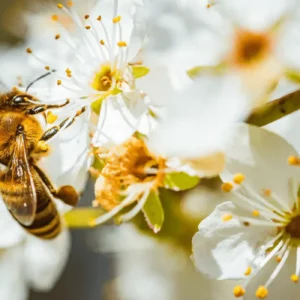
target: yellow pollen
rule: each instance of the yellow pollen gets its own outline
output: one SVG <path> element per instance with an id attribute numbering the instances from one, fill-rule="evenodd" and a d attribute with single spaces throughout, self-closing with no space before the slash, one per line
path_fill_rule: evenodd
<path id="1" fill-rule="evenodd" d="M 113 23 L 117 23 L 120 22 L 121 18 L 121 16 L 116 16 L 118 17 L 113 18 Z"/>
<path id="2" fill-rule="evenodd" d="M 271 190 L 269 189 L 264 189 L 263 192 L 266 197 L 269 197 L 271 194 Z"/>
<path id="3" fill-rule="evenodd" d="M 126 47 L 127 45 L 128 44 L 124 41 L 120 41 L 116 44 L 120 47 Z"/>
<path id="4" fill-rule="evenodd" d="M 63 5 L 60 3 L 58 3 L 57 6 L 60 10 L 61 9 L 63 8 Z"/>
<path id="5" fill-rule="evenodd" d="M 236 297 L 240 297 L 244 296 L 245 292 L 245 290 L 239 285 L 238 285 L 234 287 L 233 292 L 234 296 Z"/>
<path id="6" fill-rule="evenodd" d="M 245 177 L 242 173 L 238 173 L 236 174 L 235 174 L 233 179 L 234 183 L 239 184 L 240 184 L 244 181 Z"/>
<path id="7" fill-rule="evenodd" d="M 56 34 L 55 37 L 56 41 L 57 40 L 60 38 L 60 34 Z"/>
<path id="8" fill-rule="evenodd" d="M 102 45 L 106 45 L 105 44 L 104 40 L 100 40 L 100 44 Z"/>
<path id="9" fill-rule="evenodd" d="M 89 19 L 90 16 L 88 14 L 84 16 L 85 19 Z"/>
<path id="10" fill-rule="evenodd" d="M 257 290 L 256 291 L 256 297 L 259 299 L 265 299 L 268 295 L 268 290 L 267 288 L 263 286 L 259 286 Z"/>
<path id="11" fill-rule="evenodd" d="M 256 217 L 260 216 L 260 212 L 257 210 L 253 210 L 252 213 L 253 216 Z"/>
<path id="12" fill-rule="evenodd" d="M 98 21 L 101 21 L 102 19 L 101 15 L 100 17 L 99 15 L 97 18 Z"/>
<path id="13" fill-rule="evenodd" d="M 49 71 L 50 69 L 50 67 L 49 66 L 45 66 L 45 69 Z"/>
<path id="14" fill-rule="evenodd" d="M 73 1 L 69 0 L 67 3 L 67 6 L 72 7 L 73 5 Z"/>
<path id="15" fill-rule="evenodd" d="M 233 188 L 233 187 L 232 183 L 228 182 L 226 182 L 222 184 L 221 188 L 223 192 L 230 192 Z"/>
<path id="16" fill-rule="evenodd" d="M 299 279 L 299 278 L 296 274 L 292 274 L 290 278 L 292 282 L 293 281 L 295 283 L 297 283 Z"/>
<path id="17" fill-rule="evenodd" d="M 89 26 L 85 26 L 85 27 L 87 30 L 91 29 L 91 26 L 87 25 Z"/>
<path id="18" fill-rule="evenodd" d="M 248 267 L 244 274 L 245 276 L 249 276 L 251 274 L 252 270 L 252 268 L 250 267 Z"/>
<path id="19" fill-rule="evenodd" d="M 276 260 L 278 263 L 281 262 L 282 258 L 278 256 L 276 256 Z"/>
<path id="20" fill-rule="evenodd" d="M 57 80 L 57 85 L 61 85 L 62 83 L 62 81 L 61 80 Z"/>
<path id="21" fill-rule="evenodd" d="M 54 114 L 50 111 L 47 113 L 46 121 L 47 119 L 47 123 L 52 124 L 57 120 L 58 116 Z"/>
<path id="22" fill-rule="evenodd" d="M 47 151 L 48 149 L 48 145 L 43 141 L 39 141 L 37 145 L 40 150 L 43 151 Z"/>
<path id="23" fill-rule="evenodd" d="M 33 52 L 31 48 L 27 48 L 26 51 L 29 55 L 30 54 Z"/>
<path id="24" fill-rule="evenodd" d="M 288 159 L 288 164 L 291 165 L 300 165 L 300 159 L 298 157 L 294 156 L 289 156 Z"/>
<path id="25" fill-rule="evenodd" d="M 224 214 L 222 217 L 222 221 L 226 222 L 232 219 L 232 215 L 228 214 Z"/>
<path id="26" fill-rule="evenodd" d="M 52 21 L 56 21 L 54 22 L 58 21 L 59 18 L 58 15 L 54 14 L 51 16 Z"/>

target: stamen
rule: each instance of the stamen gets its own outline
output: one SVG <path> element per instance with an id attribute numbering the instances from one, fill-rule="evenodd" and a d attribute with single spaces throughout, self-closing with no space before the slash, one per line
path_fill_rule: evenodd
<path id="1" fill-rule="evenodd" d="M 45 68 L 48 72 L 50 69 L 50 67 L 49 66 L 45 66 Z"/>
<path id="2" fill-rule="evenodd" d="M 51 16 L 52 21 L 57 22 L 59 19 L 58 15 L 54 14 Z"/>
<path id="3" fill-rule="evenodd" d="M 271 196 L 271 190 L 269 189 L 264 189 L 263 192 L 264 196 L 268 197 Z"/>
<path id="4" fill-rule="evenodd" d="M 72 72 L 68 67 L 65 71 L 68 77 L 72 77 Z"/>
<path id="5" fill-rule="evenodd" d="M 124 41 L 120 41 L 116 44 L 120 47 L 126 47 L 127 45 L 128 44 Z"/>
<path id="6" fill-rule="evenodd" d="M 39 141 L 37 145 L 38 148 L 42 151 L 47 151 L 48 149 L 48 145 L 43 141 Z"/>
<path id="7" fill-rule="evenodd" d="M 242 286 L 238 285 L 234 287 L 233 292 L 234 296 L 238 298 L 239 297 L 240 297 L 244 296 L 245 292 L 245 291 Z"/>
<path id="8" fill-rule="evenodd" d="M 290 278 L 292 282 L 293 281 L 295 283 L 297 283 L 299 279 L 299 278 L 296 274 L 292 274 Z"/>
<path id="9" fill-rule="evenodd" d="M 234 183 L 239 184 L 240 184 L 244 181 L 245 177 L 242 173 L 238 173 L 236 174 L 235 174 L 233 179 Z"/>
<path id="10" fill-rule="evenodd" d="M 260 216 L 260 212 L 258 210 L 254 210 L 252 213 L 253 216 L 256 217 Z"/>
<path id="11" fill-rule="evenodd" d="M 47 115 L 46 119 L 47 123 L 52 124 L 57 120 L 58 116 L 54 114 L 50 111 L 47 113 Z"/>
<path id="12" fill-rule="evenodd" d="M 121 16 L 116 16 L 118 17 L 113 18 L 113 23 L 117 23 L 120 22 L 121 18 Z"/>
<path id="13" fill-rule="evenodd" d="M 62 81 L 61 80 L 57 80 L 57 85 L 61 85 L 62 83 Z"/>
<path id="14" fill-rule="evenodd" d="M 100 39 L 100 44 L 103 45 L 105 45 L 105 43 L 103 39 L 101 41 Z"/>
<path id="15" fill-rule="evenodd" d="M 249 276 L 252 272 L 252 268 L 250 267 L 248 267 L 244 274 L 245 276 Z"/>
<path id="16" fill-rule="evenodd" d="M 57 6 L 60 10 L 61 9 L 63 8 L 63 4 L 59 3 L 58 2 Z"/>
<path id="17" fill-rule="evenodd" d="M 33 52 L 31 48 L 27 48 L 26 51 L 28 54 L 32 54 Z"/>
<path id="18" fill-rule="evenodd" d="M 233 188 L 233 187 L 232 183 L 228 182 L 226 182 L 222 184 L 221 188 L 223 192 L 230 192 Z"/>
<path id="19" fill-rule="evenodd" d="M 226 222 L 232 219 L 234 217 L 230 214 L 224 214 L 222 217 L 222 221 L 225 222 Z"/>
<path id="20" fill-rule="evenodd" d="M 280 256 L 276 256 L 276 260 L 279 264 L 281 262 L 282 258 Z"/>
<path id="21" fill-rule="evenodd" d="M 264 286 L 259 286 L 257 290 L 256 291 L 256 297 L 260 299 L 265 299 L 268 295 L 268 289 Z"/>
<path id="22" fill-rule="evenodd" d="M 289 165 L 293 165 L 297 166 L 295 165 L 300 165 L 300 158 L 295 156 L 289 156 L 288 159 L 288 163 Z"/>
<path id="23" fill-rule="evenodd" d="M 90 30 L 91 28 L 92 27 L 88 25 L 84 27 L 86 28 L 84 29 Z"/>
<path id="24" fill-rule="evenodd" d="M 101 21 L 102 19 L 103 18 L 99 15 L 97 18 L 98 21 Z"/>
<path id="25" fill-rule="evenodd" d="M 68 7 L 72 7 L 73 6 L 73 2 L 74 1 L 71 0 L 67 1 L 67 5 Z"/>
<path id="26" fill-rule="evenodd" d="M 60 34 L 56 34 L 55 37 L 56 40 L 60 39 Z"/>
<path id="27" fill-rule="evenodd" d="M 86 14 L 88 15 L 85 15 L 84 17 L 86 20 L 90 18 L 90 15 Z"/>

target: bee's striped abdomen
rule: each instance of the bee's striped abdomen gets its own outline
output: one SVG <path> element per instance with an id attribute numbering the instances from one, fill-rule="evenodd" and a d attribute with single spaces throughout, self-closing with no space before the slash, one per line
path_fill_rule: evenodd
<path id="1" fill-rule="evenodd" d="M 37 193 L 37 208 L 35 218 L 33 222 L 30 226 L 22 226 L 30 233 L 40 238 L 45 239 L 52 239 L 56 237 L 61 231 L 61 224 L 60 217 L 55 204 L 46 191 L 42 193 Z"/>

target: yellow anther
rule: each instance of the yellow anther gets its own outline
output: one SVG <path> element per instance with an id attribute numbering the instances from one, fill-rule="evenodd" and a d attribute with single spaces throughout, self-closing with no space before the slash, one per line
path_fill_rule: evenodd
<path id="1" fill-rule="evenodd" d="M 104 40 L 100 40 L 100 44 L 102 45 L 106 45 L 105 44 Z"/>
<path id="2" fill-rule="evenodd" d="M 48 149 L 48 145 L 43 141 L 39 141 L 37 145 L 40 150 L 43 151 L 47 151 Z"/>
<path id="3" fill-rule="evenodd" d="M 253 210 L 252 213 L 253 216 L 256 217 L 260 216 L 260 212 L 257 210 Z"/>
<path id="4" fill-rule="evenodd" d="M 52 21 L 53 21 L 57 22 L 59 18 L 58 15 L 54 14 L 51 16 Z"/>
<path id="5" fill-rule="evenodd" d="M 256 291 L 256 297 L 259 299 L 265 299 L 268 295 L 268 289 L 264 286 L 259 286 L 257 290 Z"/>
<path id="6" fill-rule="evenodd" d="M 232 219 L 233 216 L 230 214 L 224 214 L 222 217 L 222 221 L 226 222 Z"/>
<path id="7" fill-rule="evenodd" d="M 90 15 L 86 14 L 88 15 L 85 15 L 84 17 L 86 20 L 89 19 Z"/>
<path id="8" fill-rule="evenodd" d="M 68 74 L 66 75 L 71 75 L 72 71 L 68 68 L 64 71 Z"/>
<path id="9" fill-rule="evenodd" d="M 248 267 L 245 272 L 244 274 L 245 276 L 249 276 L 251 274 L 252 270 L 252 268 L 250 267 Z"/>
<path id="10" fill-rule="evenodd" d="M 29 55 L 30 54 L 33 52 L 31 48 L 27 48 L 26 51 Z"/>
<path id="11" fill-rule="evenodd" d="M 91 29 L 91 26 L 88 25 L 84 27 L 88 30 Z"/>
<path id="12" fill-rule="evenodd" d="M 118 17 L 113 18 L 113 23 L 117 23 L 120 22 L 121 18 L 121 16 L 116 16 Z"/>
<path id="13" fill-rule="evenodd" d="M 292 282 L 293 281 L 295 283 L 297 283 L 299 279 L 299 278 L 296 274 L 292 274 L 290 278 Z"/>
<path id="14" fill-rule="evenodd" d="M 276 260 L 278 263 L 281 262 L 282 258 L 280 256 L 276 256 Z"/>
<path id="15" fill-rule="evenodd" d="M 289 156 L 288 159 L 288 164 L 293 165 L 300 165 L 300 159 L 298 157 L 294 156 Z"/>
<path id="16" fill-rule="evenodd" d="M 264 189 L 263 192 L 263 194 L 267 197 L 271 196 L 271 190 L 269 189 Z"/>
<path id="17" fill-rule="evenodd" d="M 127 45 L 128 44 L 124 41 L 120 41 L 116 44 L 120 47 L 126 47 Z"/>
<path id="18" fill-rule="evenodd" d="M 46 120 L 48 124 L 52 124 L 57 120 L 58 116 L 54 114 L 53 114 L 50 110 L 47 114 Z"/>
<path id="19" fill-rule="evenodd" d="M 63 8 L 63 4 L 59 3 L 58 2 L 57 6 L 60 10 L 61 9 Z"/>
<path id="20" fill-rule="evenodd" d="M 244 296 L 245 292 L 245 291 L 242 286 L 238 285 L 233 288 L 233 293 L 235 297 L 240 297 Z"/>
<path id="21" fill-rule="evenodd" d="M 67 5 L 68 7 L 72 7 L 73 6 L 73 2 L 74 1 L 71 0 L 67 1 Z"/>
<path id="22" fill-rule="evenodd" d="M 56 34 L 55 37 L 56 41 L 57 40 L 60 38 L 60 34 Z"/>
<path id="23" fill-rule="evenodd" d="M 98 21 L 101 21 L 102 19 L 103 18 L 99 15 L 97 18 Z"/>
<path id="24" fill-rule="evenodd" d="M 233 188 L 233 187 L 232 183 L 228 182 L 226 182 L 222 184 L 221 188 L 223 192 L 230 192 Z"/>
<path id="25" fill-rule="evenodd" d="M 62 81 L 61 80 L 57 80 L 57 85 L 61 85 L 62 83 Z"/>
<path id="26" fill-rule="evenodd" d="M 45 68 L 48 72 L 50 69 L 50 67 L 49 66 L 45 66 Z"/>
<path id="27" fill-rule="evenodd" d="M 239 184 L 240 184 L 244 181 L 245 177 L 242 173 L 238 173 L 236 174 L 235 174 L 233 179 L 234 183 Z"/>

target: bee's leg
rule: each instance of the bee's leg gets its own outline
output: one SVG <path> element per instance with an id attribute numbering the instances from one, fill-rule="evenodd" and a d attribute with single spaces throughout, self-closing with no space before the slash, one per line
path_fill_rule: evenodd
<path id="1" fill-rule="evenodd" d="M 25 113 L 29 115 L 33 115 L 41 113 L 49 109 L 54 109 L 63 107 L 69 104 L 70 102 L 68 99 L 65 103 L 58 105 L 47 105 L 45 104 L 37 105 L 25 111 Z"/>
<path id="2" fill-rule="evenodd" d="M 57 190 L 54 188 L 51 182 L 47 176 L 38 166 L 34 165 L 33 167 L 39 175 L 42 181 L 52 195 L 56 198 L 58 198 L 66 204 L 68 205 L 75 206 L 77 205 L 79 199 L 79 195 L 73 187 L 69 185 L 62 186 Z"/>
<path id="3" fill-rule="evenodd" d="M 65 128 L 67 128 L 74 123 L 75 119 L 83 113 L 85 112 L 85 108 L 84 106 L 81 110 L 77 111 L 76 115 L 70 120 L 70 118 L 65 119 L 65 120 L 58 125 L 50 128 L 46 131 L 40 139 L 40 141 L 42 141 L 44 142 L 48 140 L 58 133 L 64 126 L 67 122 L 69 122 Z"/>

